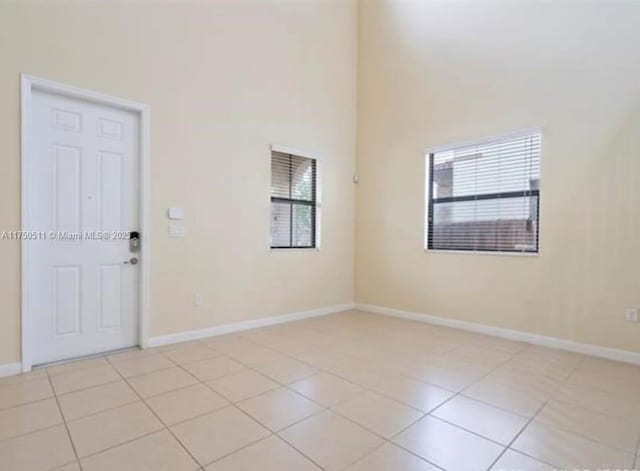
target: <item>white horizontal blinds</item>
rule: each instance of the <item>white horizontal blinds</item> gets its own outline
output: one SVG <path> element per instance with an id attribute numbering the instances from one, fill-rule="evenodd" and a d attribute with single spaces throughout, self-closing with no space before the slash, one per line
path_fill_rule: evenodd
<path id="1" fill-rule="evenodd" d="M 427 241 L 429 249 L 481 251 L 538 252 L 540 159 L 541 151 L 541 133 L 532 133 L 472 145 L 468 145 L 432 153 L 429 157 L 429 184 Z"/>
<path id="2" fill-rule="evenodd" d="M 316 207 L 317 181 L 316 161 L 313 159 L 272 151 L 271 168 L 272 179 L 271 190 L 271 248 L 313 248 L 316 244 L 315 236 L 316 232 Z"/>

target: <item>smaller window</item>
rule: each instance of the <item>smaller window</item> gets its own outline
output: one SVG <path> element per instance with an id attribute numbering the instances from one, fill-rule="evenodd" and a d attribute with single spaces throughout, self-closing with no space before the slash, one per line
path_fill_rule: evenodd
<path id="1" fill-rule="evenodd" d="M 317 200 L 317 163 L 314 159 L 276 151 L 272 151 L 271 158 L 271 248 L 277 249 L 316 248 Z"/>
<path id="2" fill-rule="evenodd" d="M 457 251 L 537 253 L 539 244 L 539 218 L 541 133 L 535 132 L 467 145 L 452 146 L 429 153 L 427 157 L 426 213 L 426 245 L 427 249 Z"/>

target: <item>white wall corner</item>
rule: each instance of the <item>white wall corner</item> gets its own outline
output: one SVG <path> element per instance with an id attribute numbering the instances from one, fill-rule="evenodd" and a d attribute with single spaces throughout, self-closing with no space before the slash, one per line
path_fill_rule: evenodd
<path id="1" fill-rule="evenodd" d="M 16 375 L 22 373 L 22 363 L 18 362 L 13 363 L 9 363 L 0 365 L 0 378 L 10 376 Z"/>
<path id="2" fill-rule="evenodd" d="M 355 309 L 355 303 L 344 303 L 346 304 L 333 305 L 315 309 L 268 317 L 258 319 L 227 324 L 201 329 L 181 332 L 174 334 L 152 337 L 148 339 L 148 347 L 155 347 L 216 336 L 274 325 L 326 315 L 340 312 Z"/>
<path id="3" fill-rule="evenodd" d="M 452 328 L 519 341 L 541 346 L 594 356 L 611 360 L 625 362 L 640 365 L 640 353 L 572 341 L 564 339 L 504 328 L 421 313 L 401 310 L 388 307 L 360 303 L 356 303 L 354 308 L 360 311 L 379 314 Z"/>

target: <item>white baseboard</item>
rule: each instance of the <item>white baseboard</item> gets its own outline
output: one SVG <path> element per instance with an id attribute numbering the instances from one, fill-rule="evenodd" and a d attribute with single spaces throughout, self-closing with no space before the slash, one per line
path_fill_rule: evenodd
<path id="1" fill-rule="evenodd" d="M 355 307 L 357 310 L 428 323 L 436 325 L 454 328 L 477 333 L 495 336 L 511 340 L 520 341 L 542 346 L 574 352 L 598 357 L 640 365 L 640 353 L 572 341 L 564 339 L 504 328 L 466 321 L 401 310 L 382 306 L 356 303 Z"/>
<path id="2" fill-rule="evenodd" d="M 16 375 L 22 373 L 22 365 L 19 361 L 15 363 L 11 363 L 5 364 L 0 365 L 0 378 L 10 376 Z"/>
<path id="3" fill-rule="evenodd" d="M 155 347 L 253 329 L 355 309 L 362 311 L 422 322 L 469 331 L 537 345 L 595 356 L 613 360 L 626 362 L 640 365 L 640 353 L 605 347 L 531 333 L 471 322 L 407 311 L 381 306 L 358 303 L 347 303 L 310 310 L 253 320 L 222 325 L 208 328 L 149 338 L 147 347 Z M 0 365 L 0 378 L 20 374 L 23 365 L 19 362 Z"/>
<path id="4" fill-rule="evenodd" d="M 246 321 L 228 324 L 201 329 L 160 336 L 152 337 L 148 338 L 148 347 L 154 347 L 210 337 L 268 326 L 299 320 L 350 310 L 355 308 L 355 303 L 348 303 L 346 304 L 334 305 L 310 310 Z"/>

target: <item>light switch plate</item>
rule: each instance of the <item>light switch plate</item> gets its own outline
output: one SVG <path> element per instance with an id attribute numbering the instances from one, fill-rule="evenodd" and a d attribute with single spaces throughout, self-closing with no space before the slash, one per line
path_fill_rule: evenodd
<path id="1" fill-rule="evenodd" d="M 628 322 L 638 322 L 639 318 L 638 313 L 638 309 L 636 308 L 626 308 L 624 313 L 625 315 L 625 320 Z"/>
<path id="2" fill-rule="evenodd" d="M 174 220 L 182 220 L 184 217 L 184 213 L 183 208 L 174 207 L 170 207 L 167 212 L 168 216 L 169 219 Z"/>
<path id="3" fill-rule="evenodd" d="M 184 226 L 171 224 L 170 226 L 169 224 L 169 236 L 173 238 L 177 238 L 184 237 L 185 231 L 185 230 Z"/>

